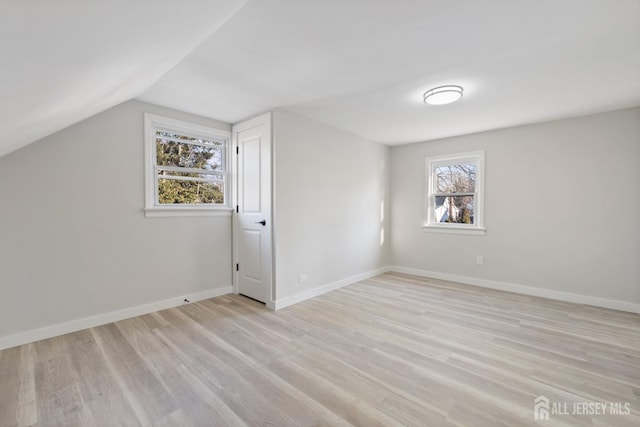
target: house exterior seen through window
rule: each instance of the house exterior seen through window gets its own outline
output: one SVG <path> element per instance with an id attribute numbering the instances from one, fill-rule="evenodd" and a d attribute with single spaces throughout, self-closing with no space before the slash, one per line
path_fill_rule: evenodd
<path id="1" fill-rule="evenodd" d="M 481 234 L 485 233 L 483 217 L 484 152 L 473 152 L 446 156 L 430 157 L 426 159 L 426 215 L 424 227 L 425 231 L 464 232 L 475 234 Z"/>
<path id="2" fill-rule="evenodd" d="M 146 180 L 146 212 L 173 212 L 173 214 L 213 211 L 223 209 L 229 209 L 229 188 L 228 157 L 230 133 L 226 131 L 204 127 L 163 117 L 146 114 L 145 118 L 147 175 Z"/>

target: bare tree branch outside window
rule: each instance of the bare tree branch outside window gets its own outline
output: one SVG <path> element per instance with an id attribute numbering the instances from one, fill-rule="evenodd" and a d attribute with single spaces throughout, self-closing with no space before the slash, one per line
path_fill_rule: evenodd
<path id="1" fill-rule="evenodd" d="M 464 164 L 455 164 L 436 166 L 434 168 L 432 176 L 435 176 L 435 218 L 435 222 L 446 223 L 474 224 L 476 191 L 476 163 L 466 163 Z"/>

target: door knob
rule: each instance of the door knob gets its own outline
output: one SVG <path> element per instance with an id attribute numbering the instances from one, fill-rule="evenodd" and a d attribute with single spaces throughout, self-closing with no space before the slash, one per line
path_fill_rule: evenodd
<path id="1" fill-rule="evenodd" d="M 255 224 L 260 224 L 264 226 L 266 226 L 266 220 L 263 219 L 263 220 L 255 222 Z"/>

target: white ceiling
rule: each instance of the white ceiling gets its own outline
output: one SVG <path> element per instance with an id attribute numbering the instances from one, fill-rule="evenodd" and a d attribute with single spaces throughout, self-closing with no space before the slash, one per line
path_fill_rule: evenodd
<path id="1" fill-rule="evenodd" d="M 230 18 L 248 0 L 58 0 L 54 1 L 34 0 L 1 0 L 0 6 L 0 156 L 138 95 L 144 91 Z"/>
<path id="2" fill-rule="evenodd" d="M 400 144 L 640 105 L 640 0 L 541 0 L 528 2 L 508 0 L 252 0 L 243 7 L 245 0 L 146 0 L 106 2 L 70 0 L 50 2 L 3 1 L 12 13 L 0 13 L 0 47 L 3 53 L 3 65 L 0 69 L 0 150 L 2 154 L 132 97 L 233 123 L 271 108 L 284 108 L 382 143 Z M 463 84 L 466 94 L 460 102 L 439 108 L 422 104 L 422 92 L 442 84 Z"/>
<path id="3" fill-rule="evenodd" d="M 139 98 L 144 100 L 232 122 L 278 106 L 385 144 L 414 142 L 521 124 L 640 105 L 640 0 L 539 0 L 535 1 L 487 0 L 434 1 L 430 0 L 337 0 L 310 1 L 264 0 L 251 2 Z M 426 106 L 422 100 L 423 91 L 442 84 L 462 84 L 466 91 L 462 101 L 443 107 Z"/>

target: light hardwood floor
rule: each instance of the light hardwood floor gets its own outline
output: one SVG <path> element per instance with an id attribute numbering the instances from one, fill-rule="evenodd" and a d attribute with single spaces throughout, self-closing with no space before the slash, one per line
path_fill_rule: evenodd
<path id="1" fill-rule="evenodd" d="M 30 344 L 0 352 L 0 426 L 249 426 L 482 426 L 585 425 L 640 426 L 640 316 L 632 314 L 397 274 L 384 274 L 276 312 L 242 296 L 229 295 Z M 550 421 L 534 421 L 533 402 L 539 394 L 566 405 L 570 411 L 574 402 L 629 402 L 632 412 L 627 415 L 551 415 Z"/>

